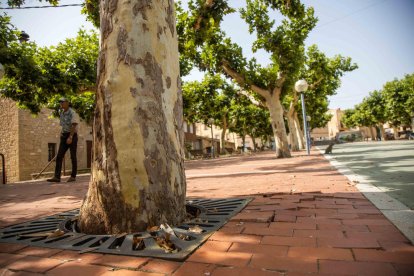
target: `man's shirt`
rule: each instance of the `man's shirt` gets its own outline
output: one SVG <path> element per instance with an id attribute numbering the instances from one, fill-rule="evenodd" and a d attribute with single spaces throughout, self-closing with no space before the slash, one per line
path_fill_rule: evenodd
<path id="1" fill-rule="evenodd" d="M 62 127 L 62 133 L 68 133 L 72 130 L 71 129 L 73 123 L 79 124 L 79 117 L 77 113 L 71 108 L 69 108 L 66 112 L 62 110 L 60 113 L 60 124 Z M 77 132 L 77 127 L 76 125 L 75 132 Z"/>

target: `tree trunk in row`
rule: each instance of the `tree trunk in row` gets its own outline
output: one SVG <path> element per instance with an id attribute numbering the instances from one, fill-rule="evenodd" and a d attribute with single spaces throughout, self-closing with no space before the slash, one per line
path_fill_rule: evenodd
<path id="1" fill-rule="evenodd" d="M 253 144 L 253 151 L 256 152 L 257 150 L 256 142 L 256 138 L 253 136 L 251 136 Z"/>
<path id="2" fill-rule="evenodd" d="M 298 115 L 299 114 L 295 111 L 293 115 L 294 119 L 294 126 L 296 135 L 298 138 L 299 148 L 303 150 L 304 148 L 305 150 L 305 139 L 304 134 L 302 130 L 302 125 L 299 120 Z"/>
<path id="3" fill-rule="evenodd" d="M 385 131 L 384 126 L 381 122 L 379 125 L 379 126 L 381 133 L 381 140 L 384 141 L 385 141 Z"/>
<path id="4" fill-rule="evenodd" d="M 173 0 L 134 1 L 128 0 L 101 1 L 100 13 L 101 17 L 101 49 L 98 64 L 98 85 L 93 133 L 94 143 L 92 173 L 89 189 L 80 211 L 79 225 L 83 233 L 104 234 L 128 233 L 145 230 L 149 227 L 166 222 L 175 225 L 181 222 L 185 217 L 185 202 L 186 186 L 183 162 L 182 103 L 179 71 L 177 37 L 175 26 L 174 5 Z"/>
<path id="5" fill-rule="evenodd" d="M 222 123 L 223 123 L 222 127 L 221 138 L 221 154 L 227 154 L 227 153 L 226 146 L 225 148 L 226 142 L 225 137 L 227 129 L 227 119 L 225 115 L 224 115 L 222 119 Z"/>
<path id="6" fill-rule="evenodd" d="M 276 158 L 282 158 L 291 157 L 288 145 L 286 130 L 284 120 L 284 111 L 280 99 L 280 87 L 266 99 L 266 103 L 270 114 L 272 128 L 273 130 L 276 147 Z"/>

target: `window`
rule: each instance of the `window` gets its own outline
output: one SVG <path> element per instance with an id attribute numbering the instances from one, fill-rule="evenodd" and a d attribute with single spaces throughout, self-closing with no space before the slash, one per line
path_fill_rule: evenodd
<path id="1" fill-rule="evenodd" d="M 208 130 L 210 128 L 206 125 L 204 125 L 204 130 Z"/>
<path id="2" fill-rule="evenodd" d="M 201 150 L 202 146 L 202 142 L 199 138 L 198 140 L 193 142 L 193 149 L 196 150 Z"/>
<path id="3" fill-rule="evenodd" d="M 188 132 L 191 133 L 195 132 L 193 130 L 193 124 L 189 124 L 189 128 Z"/>
<path id="4" fill-rule="evenodd" d="M 185 121 L 184 120 L 183 127 L 184 132 L 187 132 L 187 126 L 188 128 L 187 123 L 186 121 Z"/>
<path id="5" fill-rule="evenodd" d="M 55 157 L 56 153 L 56 143 L 48 143 L 48 161 L 50 161 Z"/>

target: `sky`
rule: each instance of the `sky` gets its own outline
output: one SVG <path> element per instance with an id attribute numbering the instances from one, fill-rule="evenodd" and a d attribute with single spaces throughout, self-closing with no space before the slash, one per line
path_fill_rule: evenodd
<path id="1" fill-rule="evenodd" d="M 400 79 L 406 74 L 414 73 L 414 0 L 301 0 L 305 5 L 314 7 L 315 13 L 319 20 L 316 27 L 310 34 L 305 42 L 307 46 L 317 44 L 320 50 L 330 57 L 339 54 L 350 57 L 359 65 L 358 69 L 345 75 L 342 79 L 342 84 L 335 96 L 330 97 L 330 108 L 338 108 L 345 109 L 350 108 L 359 103 L 372 91 L 381 89 L 386 82 L 396 78 Z M 60 8 L 9 10 L 0 10 L 0 12 L 5 12 L 12 17 L 12 23 L 19 29 L 23 30 L 30 35 L 30 40 L 41 46 L 48 46 L 55 45 L 69 37 L 74 37 L 80 28 L 92 29 L 93 27 L 80 12 L 81 7 L 66 7 Z M 249 35 L 246 23 L 235 13 L 225 17 L 223 23 L 223 29 L 231 38 L 243 48 L 244 54 L 248 57 L 255 57 L 263 66 L 269 63 L 269 55 L 263 51 L 253 54 L 250 47 L 256 36 Z M 198 72 L 194 72 L 184 80 L 201 80 L 202 74 Z M 229 0 L 230 6 L 237 8 L 241 7 L 245 1 L 237 0 Z M 44 5 L 36 0 L 26 0 L 26 6 L 37 6 Z M 61 4 L 83 3 L 81 0 L 61 0 Z M 280 20 L 280 14 L 272 13 L 276 22 Z M 0 7 L 6 7 L 6 0 L 0 0 Z"/>

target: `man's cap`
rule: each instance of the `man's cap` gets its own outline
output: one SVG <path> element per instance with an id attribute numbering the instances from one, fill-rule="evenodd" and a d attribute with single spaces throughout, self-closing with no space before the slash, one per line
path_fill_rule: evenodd
<path id="1" fill-rule="evenodd" d="M 65 97 L 61 97 L 59 100 L 59 102 L 69 102 L 69 100 Z"/>

